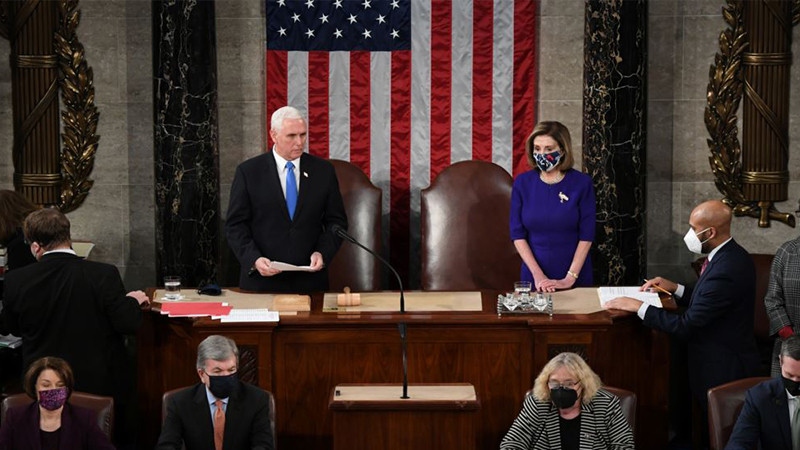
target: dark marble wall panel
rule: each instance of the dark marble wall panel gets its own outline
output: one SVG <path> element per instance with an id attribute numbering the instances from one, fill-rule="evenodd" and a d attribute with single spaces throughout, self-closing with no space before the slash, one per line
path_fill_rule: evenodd
<path id="1" fill-rule="evenodd" d="M 187 287 L 215 282 L 219 257 L 219 165 L 218 142 L 216 43 L 214 1 L 152 1 L 154 97 L 154 157 L 155 171 L 157 271 L 159 281 L 165 275 L 181 275 Z"/>
<path id="2" fill-rule="evenodd" d="M 646 270 L 645 208 L 646 136 L 647 23 L 647 3 L 643 0 L 590 0 L 586 2 L 584 53 L 583 142 L 584 169 L 593 177 L 597 202 L 597 224 L 592 256 L 594 264 L 594 282 L 600 285 L 639 285 Z"/>

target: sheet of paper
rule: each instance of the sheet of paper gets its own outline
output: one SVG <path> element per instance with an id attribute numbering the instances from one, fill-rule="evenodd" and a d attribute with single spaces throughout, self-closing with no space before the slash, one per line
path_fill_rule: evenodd
<path id="1" fill-rule="evenodd" d="M 22 345 L 22 341 L 21 337 L 18 337 L 10 334 L 8 335 L 0 335 L 0 347 L 6 347 L 14 349 L 19 347 Z"/>
<path id="2" fill-rule="evenodd" d="M 258 308 L 256 309 L 234 309 L 227 315 L 220 317 L 221 322 L 225 323 L 242 322 L 279 322 L 279 315 L 277 311 L 270 311 L 265 308 Z"/>
<path id="3" fill-rule="evenodd" d="M 298 266 L 290 264 L 277 261 L 271 261 L 270 266 L 271 268 L 283 271 L 301 271 L 310 272 L 314 270 L 309 266 Z"/>
<path id="4" fill-rule="evenodd" d="M 617 297 L 630 297 L 659 308 L 662 308 L 662 303 L 657 293 L 651 292 L 643 292 L 639 290 L 640 286 L 607 286 L 598 288 L 598 295 L 601 305 L 605 304 L 608 301 Z"/>

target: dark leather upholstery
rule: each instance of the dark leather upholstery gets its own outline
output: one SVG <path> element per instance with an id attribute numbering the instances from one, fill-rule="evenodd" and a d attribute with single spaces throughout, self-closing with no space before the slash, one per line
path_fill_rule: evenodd
<path id="1" fill-rule="evenodd" d="M 348 233 L 364 245 L 380 254 L 381 242 L 381 190 L 373 185 L 367 176 L 357 167 L 349 162 L 338 160 L 330 160 L 336 172 L 348 220 Z M 344 241 L 329 266 L 329 290 L 334 291 L 341 291 L 345 286 L 349 286 L 353 292 L 380 290 L 380 262 L 370 254 L 350 242 Z"/>
<path id="2" fill-rule="evenodd" d="M 635 393 L 624 389 L 607 386 L 603 386 L 602 389 L 603 389 L 619 398 L 622 411 L 632 430 L 635 433 L 637 398 Z M 533 391 L 532 389 L 526 392 L 526 397 L 533 395 Z"/>
<path id="3" fill-rule="evenodd" d="M 773 349 L 774 338 L 769 335 L 769 320 L 765 308 L 764 299 L 766 295 L 772 263 L 774 255 L 770 254 L 751 254 L 755 266 L 756 276 L 756 287 L 754 307 L 754 332 L 757 346 L 760 358 L 760 363 L 759 374 L 766 375 L 770 375 L 771 361 Z M 698 277 L 704 258 L 699 258 L 692 263 L 692 265 Z"/>
<path id="4" fill-rule="evenodd" d="M 68 402 L 73 405 L 94 411 L 97 415 L 97 419 L 99 427 L 107 437 L 111 440 L 113 436 L 114 410 L 114 402 L 112 397 L 99 396 L 91 394 L 79 392 L 73 392 L 69 398 Z M 26 394 L 15 394 L 4 399 L 0 408 L 0 424 L 4 421 L 8 410 L 15 407 L 28 405 L 34 401 Z"/>
<path id="5" fill-rule="evenodd" d="M 498 165 L 481 161 L 464 161 L 452 165 L 442 171 L 429 187 L 421 192 L 421 231 L 422 289 L 427 290 L 512 290 L 514 281 L 519 278 L 521 261 L 510 238 L 509 221 L 511 194 L 513 181 L 510 175 Z"/>
<path id="6" fill-rule="evenodd" d="M 708 401 L 709 405 L 708 416 L 708 421 L 710 440 L 710 446 L 712 450 L 723 449 L 728 441 L 744 402 L 746 391 L 757 384 L 769 379 L 769 377 L 752 377 L 731 382 L 713 388 L 708 391 Z"/>
<path id="7" fill-rule="evenodd" d="M 269 418 L 273 440 L 273 448 L 277 448 L 276 439 L 275 401 L 273 394 L 266 390 L 263 391 L 268 395 L 269 407 Z M 167 405 L 173 394 L 188 388 L 192 386 L 183 387 L 175 389 L 165 392 L 162 397 L 162 425 L 166 418 L 167 412 Z"/>

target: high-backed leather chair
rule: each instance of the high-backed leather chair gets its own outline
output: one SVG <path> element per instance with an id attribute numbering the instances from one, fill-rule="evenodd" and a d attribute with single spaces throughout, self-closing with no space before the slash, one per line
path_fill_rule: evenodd
<path id="1" fill-rule="evenodd" d="M 612 394 L 619 398 L 622 411 L 632 430 L 635 434 L 637 398 L 635 393 L 624 389 L 607 386 L 603 386 L 602 388 Z M 533 390 L 529 390 L 526 394 L 526 397 L 533 395 Z"/>
<path id="2" fill-rule="evenodd" d="M 754 333 L 760 358 L 760 366 L 758 374 L 766 376 L 770 374 L 772 353 L 775 338 L 769 335 L 769 319 L 766 312 L 764 300 L 766 295 L 772 263 L 774 255 L 770 254 L 751 254 L 755 267 L 756 282 L 755 289 L 754 314 Z M 699 258 L 692 263 L 695 273 L 699 276 L 700 271 L 704 258 Z"/>
<path id="3" fill-rule="evenodd" d="M 336 172 L 348 220 L 348 233 L 361 243 L 379 253 L 381 246 L 381 190 L 373 185 L 367 176 L 356 166 L 348 162 L 339 160 L 330 160 Z M 380 264 L 376 258 L 350 242 L 344 241 L 332 261 L 328 264 L 329 278 L 329 290 L 340 291 L 348 285 L 353 291 L 380 291 Z"/>
<path id="4" fill-rule="evenodd" d="M 73 405 L 94 411 L 97 415 L 98 426 L 110 441 L 113 436 L 114 410 L 114 402 L 112 397 L 101 396 L 80 392 L 73 392 L 69 398 L 68 402 Z M 28 405 L 34 401 L 25 393 L 12 395 L 4 399 L 0 407 L 0 423 L 4 422 L 6 417 L 7 411 L 12 408 Z"/>
<path id="5" fill-rule="evenodd" d="M 275 400 L 273 394 L 266 390 L 262 390 L 267 394 L 269 405 L 269 418 L 273 441 L 273 448 L 277 448 L 277 444 L 275 412 Z M 162 397 L 162 425 L 165 420 L 167 415 L 167 404 L 175 393 L 191 387 L 191 386 L 184 387 L 175 389 L 165 392 Z"/>
<path id="6" fill-rule="evenodd" d="M 712 450 L 721 450 L 726 446 L 745 400 L 746 391 L 757 384 L 770 379 L 767 377 L 752 377 L 731 382 L 709 389 L 707 394 L 709 407 L 708 412 L 708 421 L 710 440 L 710 446 Z"/>
<path id="7" fill-rule="evenodd" d="M 439 174 L 432 184 L 421 192 L 421 231 L 422 289 L 427 290 L 475 290 L 479 289 L 510 290 L 519 277 L 521 261 L 510 238 L 509 221 L 512 184 L 512 178 L 505 170 L 496 164 L 480 161 L 464 161 L 449 166 Z"/>

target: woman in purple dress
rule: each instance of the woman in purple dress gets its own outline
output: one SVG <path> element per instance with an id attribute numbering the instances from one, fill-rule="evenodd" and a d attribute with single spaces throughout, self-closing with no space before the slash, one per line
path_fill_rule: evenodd
<path id="1" fill-rule="evenodd" d="M 510 234 L 522 261 L 520 280 L 531 281 L 537 291 L 552 292 L 577 286 L 589 286 L 593 285 L 591 260 L 588 254 L 595 234 L 595 197 L 591 177 L 573 169 L 573 159 L 570 135 L 568 129 L 557 121 L 538 123 L 526 141 L 526 154 L 531 170 L 518 176 L 513 184 L 510 219 Z"/>

